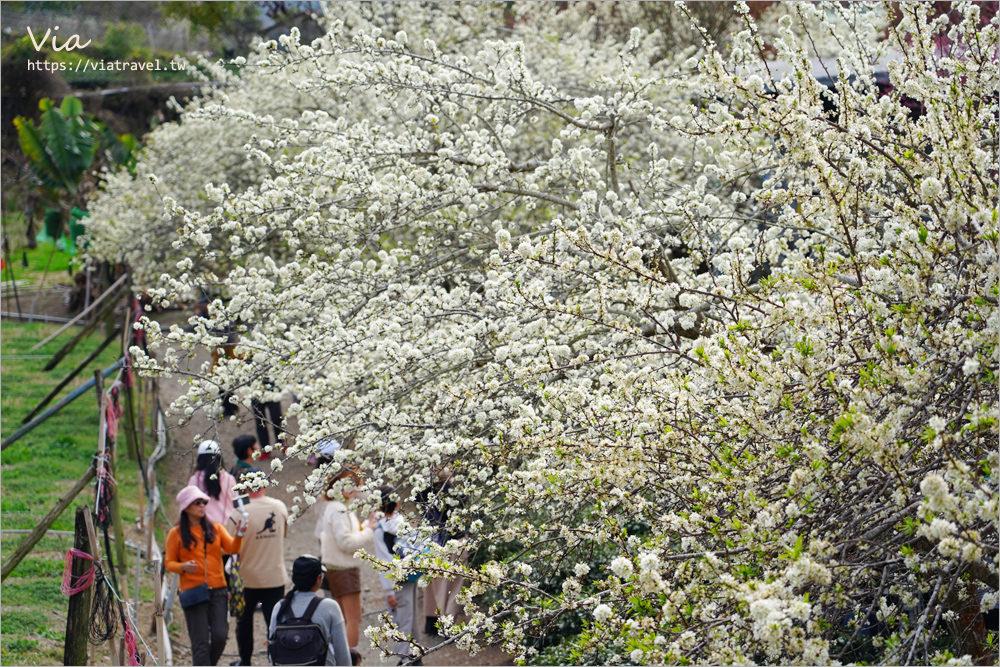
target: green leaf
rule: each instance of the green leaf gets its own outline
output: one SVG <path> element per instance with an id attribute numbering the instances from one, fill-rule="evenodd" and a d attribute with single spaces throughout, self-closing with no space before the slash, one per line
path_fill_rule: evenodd
<path id="1" fill-rule="evenodd" d="M 79 157 L 73 153 L 78 152 L 71 133 L 72 129 L 64 116 L 60 112 L 53 110 L 42 116 L 42 136 L 45 140 L 45 150 L 52 159 L 53 172 L 48 176 L 61 187 L 72 195 L 76 195 L 76 185 L 79 181 L 72 178 L 73 166 L 79 162 Z"/>
<path id="2" fill-rule="evenodd" d="M 19 142 L 23 153 L 30 159 L 34 173 L 48 185 L 47 176 L 55 170 L 47 152 L 41 135 L 31 120 L 19 116 L 13 121 L 18 131 Z"/>
<path id="3" fill-rule="evenodd" d="M 65 97 L 60 107 L 61 112 L 65 117 L 78 116 L 83 115 L 83 107 L 81 102 L 78 98 L 72 97 Z"/>
<path id="4" fill-rule="evenodd" d="M 95 136 L 99 128 L 89 115 L 83 113 L 83 107 L 78 99 L 72 97 L 64 99 L 59 109 L 47 97 L 38 104 L 42 112 L 40 124 L 36 127 L 33 122 L 22 118 L 15 121 L 22 149 L 31 162 L 32 170 L 45 186 L 52 189 L 61 189 L 75 196 L 78 185 L 87 171 L 92 167 L 96 153 L 97 144 Z"/>
<path id="5" fill-rule="evenodd" d="M 787 559 L 793 561 L 797 560 L 804 550 L 804 540 L 801 534 L 797 536 L 796 543 L 792 549 L 786 549 L 785 553 L 777 557 L 780 559 Z"/>

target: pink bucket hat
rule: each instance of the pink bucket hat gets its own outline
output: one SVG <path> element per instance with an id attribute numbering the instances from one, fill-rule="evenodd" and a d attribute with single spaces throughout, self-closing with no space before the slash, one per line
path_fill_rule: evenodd
<path id="1" fill-rule="evenodd" d="M 210 500 L 208 495 L 204 493 L 201 489 L 194 485 L 190 485 L 185 487 L 177 494 L 176 499 L 180 514 L 183 514 L 187 507 L 196 500 L 202 499 L 207 501 Z"/>

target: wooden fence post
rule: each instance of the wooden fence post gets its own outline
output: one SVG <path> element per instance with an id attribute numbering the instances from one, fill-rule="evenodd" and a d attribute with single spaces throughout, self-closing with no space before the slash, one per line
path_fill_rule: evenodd
<path id="1" fill-rule="evenodd" d="M 144 457 L 147 453 L 146 442 L 146 430 L 147 426 L 146 419 L 146 403 L 149 397 L 148 386 L 148 379 L 136 378 L 136 381 L 138 389 L 137 393 L 139 406 L 138 422 L 139 446 Z"/>
<path id="2" fill-rule="evenodd" d="M 119 571 L 122 575 L 123 591 L 118 591 L 124 595 L 127 591 L 128 566 L 126 561 L 127 555 L 121 513 L 120 495 L 115 488 L 111 494 L 110 505 L 112 525 L 116 543 L 115 548 Z M 105 464 L 108 466 L 112 479 L 117 479 L 116 465 L 117 453 L 117 446 L 111 450 L 111 455 L 107 457 L 106 432 L 106 407 L 104 399 L 104 390 L 103 375 L 101 371 L 95 371 L 95 381 L 97 389 L 100 414 L 99 455 L 106 458 Z M 100 502 L 99 496 L 96 502 Z"/>
<path id="3" fill-rule="evenodd" d="M 92 513 L 86 505 L 84 508 L 84 518 L 91 548 L 90 552 L 94 560 L 95 566 L 101 569 L 103 576 L 103 563 L 100 554 L 100 546 L 97 537 Z M 90 645 L 90 665 L 96 665 L 95 650 L 94 644 Z"/>
<path id="4" fill-rule="evenodd" d="M 73 595 L 69 599 L 65 638 L 64 657 L 63 665 L 86 665 L 89 638 L 92 586 Z M 76 511 L 74 548 L 84 552 L 91 553 L 89 538 L 86 524 L 85 513 L 90 511 L 88 507 L 78 507 Z M 88 563 L 84 560 L 78 558 L 73 561 L 72 570 L 74 577 L 80 577 L 89 568 L 97 568 L 94 562 Z"/>
<path id="5" fill-rule="evenodd" d="M 100 556 L 100 544 L 97 538 L 93 517 L 88 508 L 84 516 L 88 533 L 92 547 L 92 555 L 96 564 L 103 570 L 103 561 Z M 113 634 L 108 643 L 111 654 L 111 664 L 116 666 L 121 664 L 117 652 L 115 644 L 115 637 Z M 93 647 L 91 655 L 93 663 Z"/>
<path id="6" fill-rule="evenodd" d="M 137 456 L 138 444 L 132 416 L 133 409 L 132 392 L 130 388 L 122 387 L 119 397 L 123 411 L 122 416 L 122 429 L 125 433 L 126 451 L 129 460 L 138 460 Z"/>
<path id="7" fill-rule="evenodd" d="M 123 385 L 119 397 L 122 410 L 122 427 L 125 433 L 126 453 L 129 460 L 139 460 L 137 436 L 133 417 L 134 413 L 134 403 L 132 398 L 133 388 Z M 131 339 L 132 332 L 130 328 L 132 296 L 130 292 L 126 292 L 125 298 L 126 305 L 123 312 L 123 320 L 121 328 L 121 335 L 122 357 L 128 360 L 128 343 Z M 136 380 L 133 375 L 133 386 Z M 113 330 L 118 331 L 117 327 Z"/>
<path id="8" fill-rule="evenodd" d="M 99 317 L 103 319 L 105 334 L 110 336 L 115 331 L 116 325 L 113 309 L 114 308 L 105 310 Z"/>

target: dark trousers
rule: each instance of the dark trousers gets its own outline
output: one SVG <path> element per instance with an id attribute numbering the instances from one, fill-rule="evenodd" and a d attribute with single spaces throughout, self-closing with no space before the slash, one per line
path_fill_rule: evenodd
<path id="1" fill-rule="evenodd" d="M 271 444 L 270 436 L 268 427 L 269 423 L 273 425 L 275 436 L 275 445 L 278 444 L 278 435 L 281 431 L 282 412 L 280 402 L 275 401 L 263 403 L 253 400 L 251 402 L 251 410 L 253 414 L 256 426 L 257 438 L 262 450 Z"/>
<path id="2" fill-rule="evenodd" d="M 224 651 L 228 636 L 228 588 L 212 588 L 209 601 L 183 609 L 191 643 L 192 665 L 199 666 L 217 665 Z"/>
<path id="3" fill-rule="evenodd" d="M 251 665 L 251 658 L 254 646 L 253 635 L 253 627 L 254 615 L 257 603 L 261 603 L 266 628 L 269 626 L 273 608 L 284 596 L 284 586 L 272 588 L 244 588 L 245 607 L 242 616 L 237 620 L 236 639 L 241 662 L 242 665 Z"/>
<path id="4" fill-rule="evenodd" d="M 232 394 L 228 392 L 224 392 L 221 397 L 222 403 L 222 412 L 224 417 L 228 417 L 235 416 L 238 412 L 238 406 L 230 402 Z"/>

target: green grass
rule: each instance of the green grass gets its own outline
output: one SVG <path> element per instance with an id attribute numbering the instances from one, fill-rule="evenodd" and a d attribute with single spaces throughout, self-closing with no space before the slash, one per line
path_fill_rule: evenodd
<path id="1" fill-rule="evenodd" d="M 4 665 L 53 665 L 62 664 L 64 650 L 62 646 L 65 639 L 43 642 L 37 639 L 28 639 L 18 636 L 11 637 L 5 635 L 0 640 L 0 662 Z M 46 632 L 42 636 L 50 634 L 54 637 L 60 636 Z"/>
<path id="2" fill-rule="evenodd" d="M 2 468 L 0 491 L 0 526 L 5 529 L 32 529 L 85 472 L 97 450 L 99 421 L 95 392 L 90 390 L 0 453 Z M 72 536 L 48 533 L 3 583 L 0 652 L 1 664 L 60 664 L 63 653 L 54 654 L 54 642 L 64 630 L 67 601 L 59 590 L 66 550 L 73 545 Z M 4 321 L 0 327 L 0 350 L 3 354 L 0 402 L 0 433 L 4 438 L 20 427 L 22 418 L 104 338 L 101 330 L 90 335 L 51 372 L 42 370 L 49 357 L 21 359 L 9 357 L 27 354 L 33 345 L 57 329 L 55 325 Z M 124 525 L 134 524 L 138 511 L 139 487 L 137 463 L 128 459 L 123 431 L 118 451 L 117 476 Z M 51 405 L 94 376 L 92 371 L 110 366 L 119 352 L 113 343 L 57 396 Z M 55 530 L 74 530 L 75 507 L 94 504 L 94 485 L 86 488 L 50 527 Z M 32 354 L 51 355 L 79 331 L 74 327 Z M 8 559 L 25 535 L 7 534 L 0 544 L 0 559 Z M 152 591 L 142 590 L 142 598 L 151 599 Z M 157 529 L 157 539 L 162 545 L 163 531 Z M 134 568 L 134 550 L 127 559 Z M 151 447 L 152 438 L 147 437 L 147 447 Z"/>
<path id="3" fill-rule="evenodd" d="M 64 554 L 73 544 L 73 536 L 53 535 L 51 533 L 38 542 L 29 556 L 22 560 L 13 574 L 11 580 L 15 577 L 21 578 L 36 577 L 58 577 L 61 581 Z M 4 539 L 0 551 L 0 560 L 6 560 L 15 550 L 20 541 L 21 536 L 14 534 Z M 6 595 L 9 587 L 15 584 L 4 583 L 2 589 L 3 603 L 8 604 Z"/>
<path id="4" fill-rule="evenodd" d="M 29 606 L 39 603 L 56 607 L 60 606 L 66 601 L 60 589 L 61 585 L 61 578 L 50 577 L 19 581 L 4 585 L 3 590 L 3 605 L 22 606 Z"/>
<path id="5" fill-rule="evenodd" d="M 49 269 L 50 275 L 67 275 L 67 269 L 72 259 L 70 255 L 56 248 L 53 254 L 53 242 L 40 242 L 34 250 L 27 250 L 28 261 L 29 265 L 27 269 L 22 268 L 21 272 L 27 277 L 35 277 L 39 278 L 43 275 L 50 256 L 52 257 Z"/>
<path id="6" fill-rule="evenodd" d="M 4 636 L 36 634 L 42 632 L 48 627 L 48 620 L 43 612 L 33 610 L 13 610 L 4 613 L 0 621 L 0 632 Z"/>
<path id="7" fill-rule="evenodd" d="M 40 282 L 51 257 L 51 264 L 49 268 L 49 274 L 45 284 L 49 287 L 69 280 L 68 268 L 73 258 L 68 254 L 56 248 L 53 254 L 53 242 L 40 242 L 35 249 L 31 250 L 24 247 L 12 249 L 13 272 L 16 280 L 30 280 L 36 288 Z M 8 270 L 3 271 L 3 281 L 9 280 Z M 26 255 L 28 262 L 28 266 L 24 267 L 22 258 Z M 74 271 L 79 269 L 74 265 Z"/>

